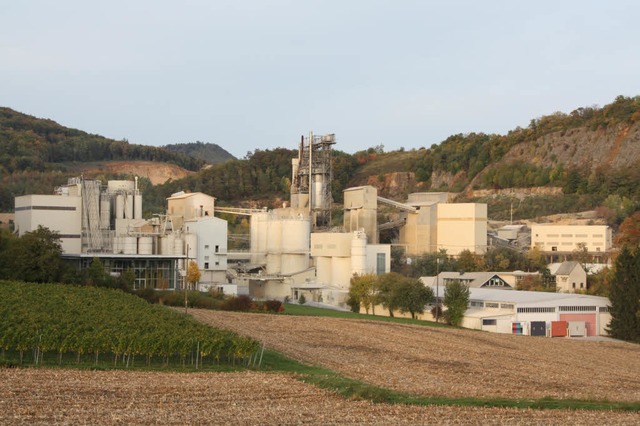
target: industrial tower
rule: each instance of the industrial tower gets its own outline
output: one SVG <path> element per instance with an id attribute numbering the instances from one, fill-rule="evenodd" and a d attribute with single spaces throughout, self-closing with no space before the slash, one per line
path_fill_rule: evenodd
<path id="1" fill-rule="evenodd" d="M 312 229 L 325 228 L 330 226 L 332 197 L 331 193 L 332 171 L 332 146 L 335 142 L 335 134 L 329 134 L 316 137 L 311 131 L 308 137 L 301 136 L 301 141 L 299 147 L 298 158 L 292 158 L 291 207 L 295 209 L 308 209 Z"/>

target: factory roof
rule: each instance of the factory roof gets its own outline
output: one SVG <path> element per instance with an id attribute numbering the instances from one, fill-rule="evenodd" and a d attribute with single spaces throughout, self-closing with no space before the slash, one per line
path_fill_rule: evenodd
<path id="1" fill-rule="evenodd" d="M 167 200 L 172 199 L 181 199 L 188 198 L 194 196 L 200 195 L 204 195 L 215 199 L 215 197 L 209 195 L 201 192 L 189 192 L 189 193 L 182 191 L 178 191 L 180 192 L 174 193 L 169 197 L 168 196 Z"/>

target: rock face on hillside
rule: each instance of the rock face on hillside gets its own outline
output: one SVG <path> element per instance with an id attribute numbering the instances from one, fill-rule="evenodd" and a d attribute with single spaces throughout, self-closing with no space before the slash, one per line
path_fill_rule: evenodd
<path id="1" fill-rule="evenodd" d="M 640 121 L 631 125 L 624 123 L 609 128 L 592 131 L 586 128 L 578 128 L 546 135 L 532 143 L 522 143 L 511 148 L 502 161 L 508 163 L 519 161 L 530 163 L 543 167 L 552 167 L 560 162 L 566 168 L 576 168 L 594 170 L 601 168 L 621 169 L 635 165 L 640 161 Z"/>
<path id="2" fill-rule="evenodd" d="M 100 164 L 99 171 L 103 173 L 123 174 L 127 174 L 149 178 L 153 185 L 161 184 L 170 179 L 174 180 L 183 178 L 192 173 L 174 164 L 146 161 L 115 161 L 113 162 L 107 162 Z M 86 170 L 90 173 L 92 171 Z"/>

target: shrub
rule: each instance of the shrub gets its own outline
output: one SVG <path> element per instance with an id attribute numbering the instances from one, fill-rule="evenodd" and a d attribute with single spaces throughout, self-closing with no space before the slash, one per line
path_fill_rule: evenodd
<path id="1" fill-rule="evenodd" d="M 264 307 L 267 312 L 273 312 L 277 313 L 285 311 L 282 302 L 278 300 L 268 300 L 264 302 Z"/>
<path id="2" fill-rule="evenodd" d="M 306 303 L 306 299 L 304 295 L 302 294 L 301 294 L 298 299 L 298 303 L 302 305 Z"/>

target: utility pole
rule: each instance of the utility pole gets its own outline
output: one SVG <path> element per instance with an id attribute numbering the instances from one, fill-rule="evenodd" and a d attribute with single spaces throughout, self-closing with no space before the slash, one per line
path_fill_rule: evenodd
<path id="1" fill-rule="evenodd" d="M 440 309 L 439 296 L 439 270 L 440 258 L 436 258 L 436 322 L 439 322 L 439 313 Z"/>
<path id="2" fill-rule="evenodd" d="M 187 243 L 186 248 L 186 257 L 185 270 L 185 274 L 183 282 L 184 288 L 184 296 L 185 310 L 185 314 L 189 313 L 188 312 L 188 300 L 187 287 L 188 283 L 189 261 L 189 246 Z"/>

